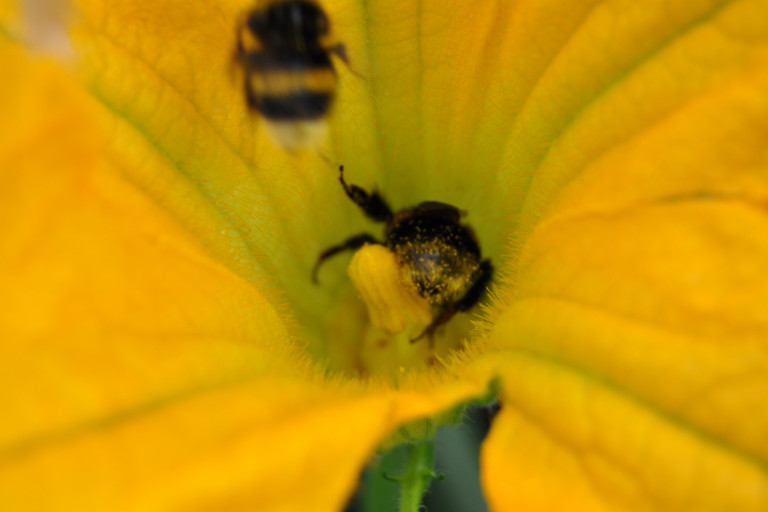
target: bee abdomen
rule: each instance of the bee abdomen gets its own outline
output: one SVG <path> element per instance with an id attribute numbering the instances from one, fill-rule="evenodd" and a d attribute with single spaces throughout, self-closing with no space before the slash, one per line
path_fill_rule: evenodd
<path id="1" fill-rule="evenodd" d="M 273 121 L 312 120 L 320 119 L 326 115 L 330 108 L 336 88 L 336 75 L 331 68 L 319 68 L 310 70 L 275 69 L 265 72 L 251 75 L 249 82 L 251 93 L 249 97 L 250 106 L 258 111 L 266 118 Z"/>
<path id="2" fill-rule="evenodd" d="M 299 92 L 286 95 L 269 95 L 257 96 L 254 107 L 268 120 L 275 121 L 317 120 L 325 116 L 331 106 L 332 95 L 328 93 Z"/>

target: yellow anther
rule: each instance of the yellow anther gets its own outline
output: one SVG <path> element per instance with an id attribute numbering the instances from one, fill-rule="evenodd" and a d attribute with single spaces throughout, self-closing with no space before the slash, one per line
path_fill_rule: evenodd
<path id="1" fill-rule="evenodd" d="M 430 303 L 418 294 L 412 285 L 406 284 L 402 279 L 400 269 L 393 253 L 385 247 L 380 245 L 368 244 L 356 252 L 348 268 L 348 272 L 353 284 L 361 296 L 366 306 L 371 324 L 375 327 L 393 334 L 397 334 L 410 327 L 422 328 L 428 325 L 432 319 Z"/>

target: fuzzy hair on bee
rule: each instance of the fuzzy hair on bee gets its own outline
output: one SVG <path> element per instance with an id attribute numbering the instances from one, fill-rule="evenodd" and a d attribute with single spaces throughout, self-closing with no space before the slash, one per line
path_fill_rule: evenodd
<path id="1" fill-rule="evenodd" d="M 317 2 L 310 0 L 261 0 L 241 21 L 238 28 L 236 61 L 243 70 L 245 96 L 249 109 L 260 115 L 270 136 L 277 144 L 290 151 L 316 147 L 323 141 L 327 126 L 327 118 L 337 90 L 338 79 L 331 56 L 335 55 L 347 63 L 344 45 L 333 42 L 329 17 Z"/>

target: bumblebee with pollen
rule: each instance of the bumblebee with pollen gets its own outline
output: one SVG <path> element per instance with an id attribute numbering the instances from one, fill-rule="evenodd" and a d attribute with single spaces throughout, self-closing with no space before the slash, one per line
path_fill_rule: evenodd
<path id="1" fill-rule="evenodd" d="M 493 268 L 489 259 L 482 259 L 479 244 L 472 228 L 459 222 L 463 213 L 452 205 L 431 201 L 423 202 L 413 207 L 393 213 L 384 198 L 374 191 L 370 193 L 355 185 L 349 185 L 344 181 L 343 166 L 339 166 L 339 179 L 347 196 L 362 209 L 363 213 L 373 221 L 386 223 L 384 243 L 380 242 L 372 235 L 365 233 L 356 235 L 323 251 L 319 256 L 312 272 L 312 280 L 317 283 L 317 274 L 322 263 L 331 257 L 348 250 L 358 250 L 369 244 L 380 244 L 393 254 L 399 271 L 399 280 L 429 303 L 432 311 L 425 329 L 411 343 L 426 336 L 431 340 L 437 328 L 446 323 L 458 312 L 468 311 L 481 299 L 492 278 Z"/>
<path id="2" fill-rule="evenodd" d="M 245 93 L 248 106 L 259 113 L 265 121 L 268 132 L 278 144 L 289 150 L 316 146 L 321 142 L 326 130 L 325 118 L 332 104 L 337 86 L 337 76 L 331 58 L 333 53 L 347 63 L 344 45 L 330 43 L 330 21 L 323 9 L 312 0 L 263 0 L 248 14 L 239 26 L 236 60 L 242 68 L 245 76 Z"/>

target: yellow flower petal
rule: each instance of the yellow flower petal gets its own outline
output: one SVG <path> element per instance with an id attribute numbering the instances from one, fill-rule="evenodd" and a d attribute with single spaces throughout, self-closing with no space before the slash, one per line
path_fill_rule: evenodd
<path id="1" fill-rule="evenodd" d="M 395 424 L 429 412 L 438 404 L 430 400 L 382 394 L 356 396 L 339 389 L 323 388 L 281 378 L 261 378 L 257 382 L 236 384 L 209 390 L 104 419 L 5 451 L 0 469 L 2 505 L 9 510 L 166 510 L 173 509 L 220 510 L 255 509 L 269 511 L 315 510 L 332 512 L 341 509 L 354 487 L 363 464 Z M 411 408 L 395 407 L 396 402 L 410 401 Z"/>
<path id="2" fill-rule="evenodd" d="M 17 48 L 3 46 L 0 55 L 4 69 L 13 69 L 15 80 L 2 82 L 0 141 L 1 197 L 5 231 L 0 243 L 0 291 L 1 385 L 0 404 L 6 418 L 0 427 L 0 508 L 7 510 L 221 509 L 258 506 L 259 510 L 338 510 L 352 491 L 360 469 L 379 443 L 404 423 L 442 411 L 479 392 L 484 380 L 447 383 L 403 382 L 403 392 L 383 386 L 344 385 L 334 380 L 324 380 L 292 341 L 274 306 L 250 283 L 209 257 L 202 246 L 162 207 L 131 182 L 122 171 L 123 161 L 114 161 L 97 124 L 105 114 L 53 65 L 31 61 Z"/>
<path id="3" fill-rule="evenodd" d="M 763 510 L 768 507 L 768 416 L 761 405 L 768 391 L 768 319 L 763 305 L 767 302 L 768 222 L 764 206 L 768 193 L 768 72 L 768 2 L 691 2 L 663 8 L 643 3 L 643 16 L 621 8 L 622 2 L 603 3 L 592 11 L 539 80 L 513 126 L 513 136 L 529 130 L 527 139 L 510 138 L 500 178 L 528 181 L 523 189 L 507 188 L 506 195 L 522 199 L 509 288 L 503 288 L 490 343 L 503 378 L 502 411 L 483 450 L 484 485 L 493 508 L 606 510 Z"/>
<path id="4" fill-rule="evenodd" d="M 2 239 L 3 287 L 0 304 L 4 319 L 1 326 L 5 349 L 3 387 L 11 389 L 34 374 L 37 384 L 15 398 L 14 423 L 3 422 L 4 440 L 10 443 L 17 435 L 63 427 L 110 409 L 134 407 L 135 403 L 186 392 L 192 387 L 204 387 L 268 369 L 260 359 L 266 349 L 275 353 L 275 361 L 296 357 L 287 344 L 277 345 L 273 342 L 288 335 L 272 306 L 248 284 L 203 255 L 200 247 L 163 211 L 122 178 L 116 168 L 99 156 L 100 137 L 89 114 L 93 107 L 54 66 L 27 61 L 16 48 L 3 48 L 3 60 L 8 69 L 19 70 L 20 80 L 5 83 L 9 90 L 3 91 L 2 160 L 4 235 Z M 28 392 L 56 403 L 58 394 L 83 394 L 72 403 L 61 402 L 49 411 L 38 406 Z M 70 390 L 61 387 L 61 379 L 72 379 Z"/>
<path id="5" fill-rule="evenodd" d="M 569 458 L 587 458 L 601 451 L 599 446 L 617 436 L 627 440 L 626 453 L 615 447 L 605 456 L 611 465 L 638 470 L 622 472 L 646 493 L 626 499 L 637 509 L 661 504 L 671 509 L 696 509 L 691 501 L 705 495 L 712 503 L 738 501 L 740 510 L 760 510 L 768 503 L 768 437 L 768 416 L 761 405 L 768 390 L 764 303 L 768 295 L 764 271 L 768 255 L 768 220 L 762 210 L 738 201 L 704 200 L 673 202 L 612 215 L 594 215 L 541 226 L 530 239 L 517 298 L 500 316 L 493 332 L 497 347 L 512 351 L 496 358 L 515 357 L 520 365 L 544 366 L 547 374 L 563 373 L 562 381 L 579 380 L 580 394 L 546 391 L 535 412 L 521 412 L 529 422 L 545 424 L 544 430 L 558 430 L 552 449 L 570 451 Z M 506 371 L 505 402 L 514 410 L 520 394 L 527 395 L 530 384 L 518 369 Z M 655 460 L 643 452 L 642 445 L 659 443 L 668 452 L 688 455 Z M 523 453 L 491 443 L 485 449 L 496 457 L 525 460 Z M 610 504 L 614 483 L 595 476 L 597 489 L 607 488 L 603 499 Z M 647 479 L 647 473 L 682 473 L 678 478 Z M 688 487 L 692 489 L 674 498 L 653 498 Z M 562 436 L 588 436 L 577 444 L 561 441 Z M 490 487 L 499 469 L 487 466 Z M 701 460 L 728 461 L 702 467 Z M 598 402 L 599 414 L 592 411 L 591 401 Z M 642 436 L 635 432 L 639 421 L 643 424 Z M 731 465 L 741 468 L 728 477 Z M 694 486 L 690 479 L 699 479 L 703 484 Z M 744 481 L 739 472 L 752 475 Z M 753 493 L 741 488 L 742 481 Z"/>
<path id="6" fill-rule="evenodd" d="M 327 2 L 336 31 L 349 50 L 352 72 L 340 68 L 340 95 L 324 159 L 278 153 L 245 108 L 240 85 L 230 76 L 236 19 L 251 2 L 210 4 L 126 2 L 79 2 L 78 46 L 89 86 L 104 107 L 92 113 L 109 136 L 105 166 L 124 176 L 96 180 L 83 205 L 64 203 L 66 212 L 90 207 L 86 232 L 73 247 L 75 262 L 97 269 L 92 280 L 77 281 L 77 296 L 128 280 L 146 287 L 119 307 L 96 309 L 111 335 L 124 325 L 134 329 L 123 351 L 144 364 L 164 356 L 135 346 L 150 339 L 122 312 L 150 315 L 152 333 L 192 325 L 200 362 L 225 339 L 242 335 L 246 357 L 237 360 L 227 351 L 201 379 L 170 353 L 161 371 L 179 375 L 169 386 L 105 393 L 107 404 L 63 405 L 63 416 L 106 411 L 162 395 L 171 407 L 119 426 L 128 430 L 124 440 L 114 431 L 82 440 L 98 455 L 125 445 L 161 454 L 134 464 L 127 454 L 93 474 L 106 476 L 100 508 L 134 497 L 140 508 L 193 504 L 213 508 L 265 501 L 277 508 L 308 505 L 299 495 L 269 501 L 322 471 L 329 471 L 309 493 L 321 508 L 337 509 L 352 486 L 352 478 L 373 446 L 402 421 L 434 413 L 478 391 L 491 372 L 503 376 L 503 411 L 485 448 L 484 483 L 494 508 L 548 509 L 567 493 L 572 509 L 766 507 L 766 419 L 756 411 L 765 390 L 764 250 L 766 37 L 766 1 L 582 2 Z M 319 249 L 368 226 L 335 183 L 336 160 L 357 171 L 355 182 L 385 190 L 397 208 L 432 198 L 467 209 L 486 253 L 497 263 L 504 243 L 514 244 L 504 265 L 488 354 L 469 368 L 447 364 L 461 381 L 404 378 L 401 393 L 324 383 L 294 349 L 278 313 L 292 311 L 316 360 L 334 357 L 326 317 L 347 283 L 340 262 L 323 289 L 312 288 L 308 275 Z M 51 446 L 14 460 L 8 471 L 27 483 L 43 472 L 71 474 L 86 448 L 65 441 L 62 456 Z M 140 302 L 159 283 L 171 283 L 180 308 Z M 141 227 L 194 262 L 179 266 L 163 245 L 129 242 Z M 218 396 L 191 392 L 189 402 L 178 403 L 163 392 L 188 390 L 189 378 Z M 75 350 L 63 343 L 62 373 L 76 374 Z M 96 336 L 69 315 L 79 336 L 92 336 L 82 353 L 92 357 Z M 41 418 L 18 425 L 16 436 L 43 425 Z M 94 393 L 89 364 L 80 394 Z M 195 438 L 209 441 L 211 459 L 204 459 Z M 125 253 L 150 270 L 133 274 Z M 509 471 L 528 484 L 510 492 Z M 78 234 L 69 215 L 60 216 L 66 233 Z M 129 473 L 132 488 L 115 483 L 124 467 Z M 275 323 L 261 324 L 264 308 L 273 310 Z M 286 390 L 280 399 L 262 397 L 275 389 Z M 282 469 L 280 483 L 269 478 L 272 468 Z M 228 451 L 221 447 L 232 437 L 242 440 Z M 303 424 L 313 429 L 292 445 Z M 331 471 L 321 462 L 345 458 Z M 188 438 L 176 438 L 204 417 Z M 113 250 L 118 243 L 137 252 Z"/>
<path id="7" fill-rule="evenodd" d="M 566 509 L 583 511 L 644 510 L 764 511 L 768 493 L 764 461 L 721 440 L 635 396 L 615 387 L 601 377 L 536 354 L 518 351 L 504 356 L 504 376 L 509 385 L 502 396 L 503 406 L 482 449 L 482 466 L 484 486 L 491 509 L 542 511 Z"/>

